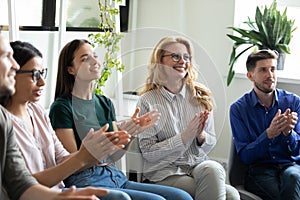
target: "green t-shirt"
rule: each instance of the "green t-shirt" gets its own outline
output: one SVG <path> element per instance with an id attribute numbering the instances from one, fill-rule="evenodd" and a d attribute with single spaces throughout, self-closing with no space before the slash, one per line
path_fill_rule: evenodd
<path id="1" fill-rule="evenodd" d="M 53 129 L 66 128 L 73 128 L 74 132 L 78 150 L 81 144 L 81 140 L 85 137 L 90 129 L 98 130 L 107 123 L 109 124 L 109 131 L 113 131 L 112 122 L 116 120 L 114 107 L 112 101 L 108 98 L 102 95 L 98 95 L 94 94 L 92 100 L 84 100 L 70 94 L 63 97 L 57 98 L 50 107 L 50 111 L 49 115 Z"/>

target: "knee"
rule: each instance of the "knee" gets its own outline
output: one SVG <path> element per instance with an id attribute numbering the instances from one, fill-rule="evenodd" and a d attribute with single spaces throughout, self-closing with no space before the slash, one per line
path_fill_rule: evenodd
<path id="1" fill-rule="evenodd" d="M 240 200 L 240 196 L 238 190 L 235 188 L 229 185 L 226 185 L 226 199 L 229 200 Z"/>
<path id="2" fill-rule="evenodd" d="M 221 178 L 221 177 L 225 179 L 226 175 L 226 173 L 224 167 L 219 163 L 215 161 L 211 160 L 207 160 L 199 164 L 195 169 L 197 172 L 197 170 L 201 172 L 200 173 L 208 175 L 214 175 Z"/>
<path id="3" fill-rule="evenodd" d="M 285 181 L 285 183 L 289 185 L 293 185 L 293 187 L 297 186 L 299 189 L 300 185 L 300 175 L 296 173 L 290 173 Z"/>
<path id="4" fill-rule="evenodd" d="M 180 200 L 191 200 L 193 199 L 191 195 L 187 192 L 183 190 L 178 188 L 174 188 L 175 192 L 174 190 L 173 196 L 174 196 L 178 197 L 175 199 Z"/>
<path id="5" fill-rule="evenodd" d="M 131 200 L 131 197 L 126 193 L 121 191 L 115 190 L 110 190 L 108 196 L 107 194 L 106 198 L 116 200 Z"/>

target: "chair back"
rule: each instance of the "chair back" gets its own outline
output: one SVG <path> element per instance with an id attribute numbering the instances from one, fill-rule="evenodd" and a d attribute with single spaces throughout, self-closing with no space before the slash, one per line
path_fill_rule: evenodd
<path id="1" fill-rule="evenodd" d="M 138 144 L 138 140 L 136 137 L 131 143 L 126 154 L 126 162 L 127 176 L 129 180 L 138 182 L 142 182 L 143 166 L 143 159 L 141 151 Z"/>
<path id="2" fill-rule="evenodd" d="M 237 152 L 233 141 L 232 139 L 231 145 L 229 158 L 228 169 L 229 181 L 232 186 L 243 185 L 244 185 L 244 181 L 246 173 L 248 170 L 248 166 L 246 165 L 242 162 L 237 154 Z"/>

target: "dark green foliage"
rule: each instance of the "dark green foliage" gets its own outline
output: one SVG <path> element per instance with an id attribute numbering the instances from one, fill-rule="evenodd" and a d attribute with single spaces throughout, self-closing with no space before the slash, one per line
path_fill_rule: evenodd
<path id="1" fill-rule="evenodd" d="M 229 34 L 226 35 L 234 42 L 230 58 L 229 66 L 229 70 L 227 78 L 227 86 L 229 86 L 233 78 L 235 73 L 233 67 L 237 59 L 245 52 L 249 49 L 255 46 L 259 48 L 265 48 L 275 50 L 286 53 L 290 54 L 289 44 L 291 40 L 293 31 L 295 31 L 296 27 L 294 27 L 294 20 L 288 20 L 287 15 L 287 7 L 282 14 L 277 8 L 277 4 L 275 0 L 270 7 L 265 6 L 263 13 L 258 7 L 256 8 L 255 21 L 251 21 L 248 16 L 248 21 L 244 22 L 248 27 L 248 29 L 243 29 L 235 27 L 227 27 L 230 29 L 240 34 L 240 37 Z M 235 54 L 238 47 L 243 47 L 239 54 Z"/>

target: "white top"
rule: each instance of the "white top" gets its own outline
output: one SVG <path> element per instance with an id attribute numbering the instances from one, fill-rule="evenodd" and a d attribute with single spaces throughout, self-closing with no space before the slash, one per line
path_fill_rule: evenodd
<path id="1" fill-rule="evenodd" d="M 57 137 L 51 125 L 49 118 L 44 110 L 38 104 L 34 103 L 28 103 L 28 112 L 31 117 L 34 129 L 34 135 L 29 131 L 23 121 L 15 115 L 11 114 L 11 116 L 16 134 L 17 144 L 19 145 L 20 151 L 22 155 L 31 174 L 36 173 L 57 165 L 63 158 L 69 154 L 65 149 Z M 64 186 L 63 182 L 61 182 L 51 189 L 62 191 L 61 190 Z"/>
<path id="2" fill-rule="evenodd" d="M 201 106 L 196 106 L 191 102 L 195 101 L 188 86 L 184 86 L 179 94 L 173 94 L 169 92 L 164 88 L 149 91 L 141 96 L 137 105 L 141 110 L 140 116 L 156 108 L 162 114 L 157 124 L 157 126 L 147 129 L 138 136 L 139 144 L 144 160 L 144 176 L 151 181 L 160 181 L 171 175 L 178 174 L 190 174 L 193 167 L 203 161 L 208 159 L 207 154 L 212 150 L 216 143 L 216 139 L 214 125 L 213 113 L 211 112 L 208 119 L 207 125 L 204 130 L 206 134 L 206 140 L 200 147 L 195 139 L 189 144 L 184 145 L 181 138 L 181 134 L 186 128 L 193 117 L 202 110 Z"/>

